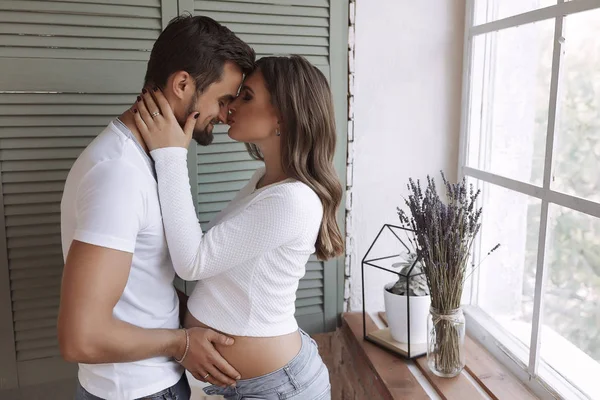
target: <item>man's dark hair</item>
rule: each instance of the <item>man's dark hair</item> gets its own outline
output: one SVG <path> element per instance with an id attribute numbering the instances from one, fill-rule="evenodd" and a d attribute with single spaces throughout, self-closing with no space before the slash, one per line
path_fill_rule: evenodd
<path id="1" fill-rule="evenodd" d="M 151 84 L 164 88 L 170 75 L 179 71 L 187 71 L 195 81 L 197 90 L 203 92 L 207 87 L 221 78 L 225 62 L 230 61 L 238 65 L 247 76 L 254 69 L 255 57 L 255 51 L 227 28 L 210 18 L 205 16 L 182 15 L 173 19 L 160 35 L 153 47 L 148 64 L 145 79 L 145 85 Z"/>

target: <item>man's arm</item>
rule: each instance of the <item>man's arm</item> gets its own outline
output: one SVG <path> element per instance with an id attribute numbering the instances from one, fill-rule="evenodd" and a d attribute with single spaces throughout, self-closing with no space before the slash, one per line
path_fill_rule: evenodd
<path id="1" fill-rule="evenodd" d="M 187 304 L 189 297 L 188 295 L 176 288 L 177 295 L 179 300 L 179 313 L 181 325 L 183 326 L 187 309 Z"/>
<path id="2" fill-rule="evenodd" d="M 99 363 L 126 362 L 140 360 L 158 356 L 173 357 L 179 359 L 183 356 L 186 346 L 186 334 L 184 330 L 154 329 L 144 329 L 114 318 L 112 312 L 124 289 L 128 279 L 132 257 L 131 253 L 97 246 L 74 240 L 69 251 L 64 269 L 58 323 L 58 337 L 62 355 L 68 361 L 94 364 Z M 233 384 L 239 375 L 220 355 L 211 343 L 232 344 L 233 340 L 210 330 L 199 328 L 188 329 L 190 340 L 190 346 L 183 366 L 196 376 L 201 378 L 210 372 L 212 383 Z"/>
<path id="3" fill-rule="evenodd" d="M 185 350 L 185 331 L 158 329 L 154 330 L 140 328 L 114 318 L 112 312 L 124 290 L 129 274 L 132 257 L 131 253 L 101 247 L 73 240 L 64 268 L 58 324 L 58 334 L 61 351 L 67 361 L 89 363 L 128 362 L 159 356 L 164 356 L 180 358 Z"/>

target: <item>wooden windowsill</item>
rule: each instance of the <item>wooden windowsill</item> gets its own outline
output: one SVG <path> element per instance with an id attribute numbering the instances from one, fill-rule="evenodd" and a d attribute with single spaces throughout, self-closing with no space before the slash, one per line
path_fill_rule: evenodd
<path id="1" fill-rule="evenodd" d="M 442 399 L 453 400 L 485 399 L 484 392 L 493 399 L 512 400 L 516 399 L 528 400 L 537 398 L 527 388 L 480 345 L 467 336 L 466 343 L 466 367 L 460 375 L 450 379 L 437 377 L 430 372 L 427 366 L 426 357 L 417 358 L 414 363 L 425 376 Z M 382 398 L 395 399 L 428 399 L 426 392 L 409 369 L 409 364 L 413 362 L 404 359 L 373 344 L 363 340 L 362 313 L 344 313 L 343 318 L 343 329 L 348 339 L 354 342 L 354 348 L 359 350 L 367 361 L 375 377 L 381 384 Z M 368 315 L 366 318 L 367 332 L 379 329 Z"/>

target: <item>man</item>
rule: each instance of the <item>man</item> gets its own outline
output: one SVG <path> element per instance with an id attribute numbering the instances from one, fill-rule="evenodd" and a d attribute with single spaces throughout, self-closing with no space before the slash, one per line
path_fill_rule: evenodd
<path id="1" fill-rule="evenodd" d="M 66 181 L 61 207 L 61 227 L 63 251 L 65 259 L 58 324 L 58 334 L 61 351 L 66 360 L 79 363 L 77 399 L 189 399 L 190 391 L 184 372 L 184 367 L 199 379 L 215 384 L 234 384 L 239 375 L 215 350 L 213 343 L 232 344 L 233 340 L 210 330 L 198 328 L 180 330 L 178 296 L 173 285 L 174 274 L 165 239 L 152 161 L 128 110 L 112 122 L 83 152 L 73 166 Z M 213 125 L 226 120 L 226 106 L 235 96 L 245 74 L 252 70 L 255 57 L 253 50 L 230 31 L 210 18 L 185 16 L 172 20 L 154 45 L 148 65 L 145 86 L 162 90 L 182 126 L 191 112 L 196 112 L 195 141 L 206 146 L 211 142 Z"/>

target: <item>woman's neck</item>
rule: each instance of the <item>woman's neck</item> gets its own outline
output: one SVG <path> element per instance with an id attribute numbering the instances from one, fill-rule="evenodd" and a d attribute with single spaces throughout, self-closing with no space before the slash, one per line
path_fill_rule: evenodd
<path id="1" fill-rule="evenodd" d="M 263 156 L 265 164 L 265 173 L 258 183 L 256 188 L 259 188 L 273 184 L 284 180 L 288 178 L 288 177 L 285 173 L 281 164 L 280 152 L 278 151 L 273 152 L 261 150 Z"/>

